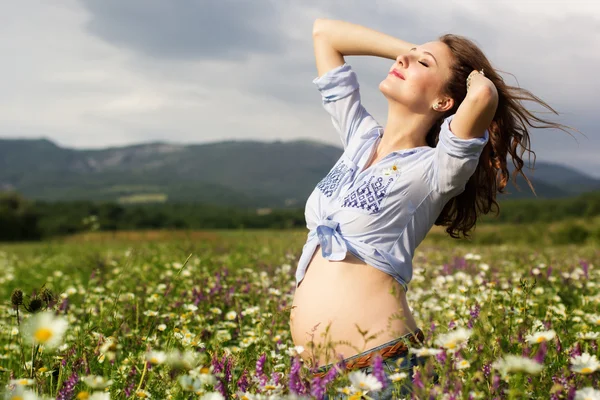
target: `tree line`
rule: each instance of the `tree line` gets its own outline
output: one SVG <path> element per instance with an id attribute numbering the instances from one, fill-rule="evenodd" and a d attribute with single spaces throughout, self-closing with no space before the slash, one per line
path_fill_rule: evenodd
<path id="1" fill-rule="evenodd" d="M 112 202 L 75 201 L 69 202 L 49 202 L 28 200 L 15 192 L 1 192 L 0 197 L 0 241 L 15 241 L 38 240 L 92 230 L 112 231 L 123 230 L 166 229 L 277 229 L 306 228 L 304 208 L 288 209 L 250 209 L 223 207 L 208 204 L 176 203 L 125 205 Z M 477 224 L 499 224 L 508 223 L 519 224 L 555 222 L 571 218 L 592 218 L 600 215 L 600 190 L 565 199 L 506 200 L 500 201 L 500 212 L 499 216 L 489 215 L 481 217 Z"/>

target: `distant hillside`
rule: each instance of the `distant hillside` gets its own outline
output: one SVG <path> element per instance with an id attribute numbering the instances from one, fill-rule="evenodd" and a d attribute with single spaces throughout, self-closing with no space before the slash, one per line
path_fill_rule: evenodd
<path id="1" fill-rule="evenodd" d="M 230 141 L 198 145 L 180 145 L 164 143 L 152 143 L 95 150 L 79 150 L 62 148 L 47 140 L 0 140 L 0 190 L 16 189 L 29 198 L 49 200 L 89 199 L 94 200 L 118 200 L 124 202 L 155 201 L 159 200 L 212 203 L 227 206 L 254 207 L 302 207 L 314 187 L 327 173 L 342 153 L 342 148 L 309 140 L 301 140 L 288 142 Z M 557 164 L 537 162 L 535 171 L 524 170 L 532 181 L 540 198 L 566 197 L 585 192 L 600 189 L 600 181 L 573 169 Z M 518 179 L 521 192 L 509 185 L 510 194 L 501 198 L 529 198 L 533 196 L 525 181 Z"/>

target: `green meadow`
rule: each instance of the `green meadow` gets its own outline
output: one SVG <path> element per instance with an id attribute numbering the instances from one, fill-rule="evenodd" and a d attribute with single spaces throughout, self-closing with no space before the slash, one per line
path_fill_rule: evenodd
<path id="1" fill-rule="evenodd" d="M 376 398 L 382 383 L 359 374 L 337 369 L 325 379 L 312 379 L 309 368 L 300 361 L 299 352 L 312 350 L 295 348 L 287 326 L 295 286 L 294 271 L 306 237 L 307 230 L 217 230 L 213 231 L 181 231 L 97 232 L 39 242 L 0 245 L 0 384 L 9 399 L 113 399 L 138 398 L 169 399 L 278 399 L 323 398 L 324 394 L 344 393 L 349 399 Z M 600 338 L 600 247 L 594 236 L 586 236 L 576 244 L 556 244 L 556 235 L 575 235 L 568 226 L 543 225 L 539 230 L 512 225 L 484 226 L 473 240 L 452 240 L 436 228 L 418 248 L 414 258 L 414 274 L 406 296 L 426 339 L 424 347 L 413 351 L 427 357 L 427 364 L 415 368 L 412 399 L 538 399 L 596 398 L 600 379 L 598 342 Z M 399 369 L 391 378 L 398 389 L 408 377 Z M 440 378 L 436 385 L 431 378 L 435 372 Z M 539 238 L 528 242 L 527 235 Z"/>

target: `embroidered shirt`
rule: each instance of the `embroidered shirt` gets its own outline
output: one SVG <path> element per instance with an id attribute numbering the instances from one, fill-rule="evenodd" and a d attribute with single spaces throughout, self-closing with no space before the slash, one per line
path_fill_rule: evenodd
<path id="1" fill-rule="evenodd" d="M 320 244 L 323 257 L 331 261 L 343 261 L 348 251 L 366 263 L 392 276 L 407 290 L 412 277 L 412 260 L 415 248 L 420 244 L 449 200 L 464 191 L 465 185 L 476 169 L 480 155 L 489 137 L 489 132 L 485 130 L 484 137 L 461 139 L 450 132 L 450 123 L 455 115 L 447 116 L 442 125 L 436 148 L 425 146 L 395 151 L 365 169 L 384 133 L 382 126 L 362 107 L 357 78 L 350 65 L 346 63 L 313 80 L 322 95 L 323 105 L 330 115 L 334 126 L 341 136 L 344 152 L 329 172 L 316 186 L 306 202 L 305 216 L 309 232 L 296 272 L 296 287 L 300 284 L 316 248 Z"/>

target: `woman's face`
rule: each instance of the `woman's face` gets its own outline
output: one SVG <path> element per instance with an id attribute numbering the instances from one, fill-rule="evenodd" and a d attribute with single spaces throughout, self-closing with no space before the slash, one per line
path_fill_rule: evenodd
<path id="1" fill-rule="evenodd" d="M 386 78 L 380 83 L 379 88 L 389 101 L 393 101 L 403 104 L 414 112 L 420 113 L 433 112 L 432 106 L 438 101 L 442 99 L 441 91 L 451 74 L 450 67 L 452 60 L 452 55 L 449 48 L 442 42 L 436 41 L 417 46 L 405 54 L 400 54 L 390 69 Z"/>

